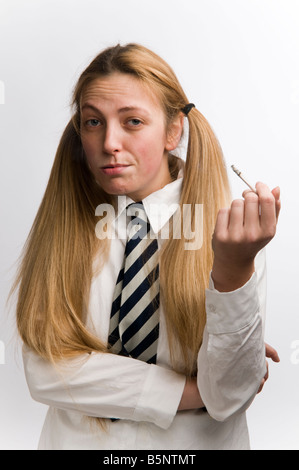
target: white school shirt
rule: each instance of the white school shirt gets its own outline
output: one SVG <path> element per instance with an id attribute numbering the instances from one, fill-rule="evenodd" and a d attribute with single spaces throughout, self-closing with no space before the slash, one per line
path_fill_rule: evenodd
<path id="1" fill-rule="evenodd" d="M 23 351 L 25 373 L 31 395 L 36 400 L 49 406 L 37 448 L 46 450 L 101 449 L 188 450 L 250 449 L 245 411 L 252 401 L 266 372 L 265 349 L 263 335 L 263 319 L 265 311 L 265 270 L 264 253 L 256 257 L 256 269 L 251 279 L 241 288 L 233 292 L 221 293 L 214 289 L 211 277 L 209 287 L 206 291 L 206 306 L 207 320 L 202 344 L 198 356 L 198 387 L 207 411 L 200 410 L 177 411 L 185 383 L 185 377 L 171 369 L 163 308 L 160 305 L 160 329 L 156 364 L 150 364 L 128 357 L 102 353 L 85 354 L 75 359 L 66 360 L 55 367 L 24 346 Z M 92 281 L 87 319 L 87 325 L 98 337 L 107 342 L 111 307 L 114 288 L 123 259 L 125 240 L 116 236 L 111 242 L 110 258 L 101 271 Z M 144 199 L 143 203 L 153 231 L 157 233 L 171 215 L 164 208 L 179 201 L 182 179 L 178 179 Z M 121 222 L 127 200 L 119 197 L 120 203 L 116 226 L 119 234 L 123 229 Z M 88 417 L 120 418 L 114 422 L 107 418 L 106 430 L 102 429 L 96 422 Z M 149 209 L 162 207 L 162 213 Z"/>

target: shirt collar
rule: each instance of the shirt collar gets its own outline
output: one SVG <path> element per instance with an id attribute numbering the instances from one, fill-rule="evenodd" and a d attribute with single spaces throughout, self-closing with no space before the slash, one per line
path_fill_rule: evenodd
<path id="1" fill-rule="evenodd" d="M 182 184 L 182 176 L 179 175 L 178 179 L 166 185 L 161 189 L 151 194 L 142 200 L 143 205 L 153 232 L 157 234 L 168 221 L 178 208 L 179 204 Z M 115 222 L 123 213 L 128 205 L 135 202 L 127 196 L 119 196 L 118 199 L 117 210 Z"/>

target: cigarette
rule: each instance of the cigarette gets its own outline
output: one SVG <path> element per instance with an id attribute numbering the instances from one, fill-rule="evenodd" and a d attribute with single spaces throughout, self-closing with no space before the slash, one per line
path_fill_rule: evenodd
<path id="1" fill-rule="evenodd" d="M 232 170 L 239 176 L 250 189 L 254 192 L 256 192 L 256 191 L 253 187 L 244 177 L 240 170 L 239 170 L 233 165 L 231 165 Z"/>

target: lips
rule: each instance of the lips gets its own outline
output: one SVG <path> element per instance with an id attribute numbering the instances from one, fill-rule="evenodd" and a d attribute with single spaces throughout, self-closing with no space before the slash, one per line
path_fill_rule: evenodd
<path id="1" fill-rule="evenodd" d="M 107 169 L 105 168 L 113 168 L 120 167 L 129 166 L 126 164 L 122 164 L 118 163 L 120 164 L 113 164 L 107 165 L 101 168 Z"/>
<path id="2" fill-rule="evenodd" d="M 131 166 L 132 165 L 126 164 L 111 164 L 103 167 L 101 169 L 102 172 L 107 175 L 117 175 L 121 173 Z"/>

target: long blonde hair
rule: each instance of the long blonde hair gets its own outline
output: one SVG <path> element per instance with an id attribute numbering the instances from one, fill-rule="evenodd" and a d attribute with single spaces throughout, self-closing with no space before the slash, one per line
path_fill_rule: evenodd
<path id="1" fill-rule="evenodd" d="M 61 138 L 45 193 L 28 238 L 15 286 L 19 289 L 17 307 L 17 325 L 22 340 L 35 352 L 45 358 L 53 361 L 92 351 L 109 352 L 108 347 L 86 328 L 85 324 L 91 280 L 93 275 L 93 261 L 96 255 L 104 264 L 109 256 L 109 244 L 107 240 L 98 240 L 95 235 L 95 208 L 102 203 L 114 203 L 113 198 L 104 192 L 95 181 L 87 165 L 80 138 L 80 100 L 82 93 L 95 78 L 108 75 L 116 71 L 133 75 L 139 79 L 157 95 L 164 110 L 167 124 L 171 123 L 188 101 L 173 71 L 165 61 L 145 47 L 135 44 L 108 48 L 98 55 L 81 75 L 75 88 L 73 98 L 74 113 Z M 188 115 L 189 127 L 189 138 L 180 203 L 182 209 L 185 203 L 194 208 L 196 204 L 203 204 L 204 215 L 203 244 L 200 250 L 185 250 L 185 240 L 172 237 L 166 240 L 161 251 L 160 272 L 161 297 L 163 301 L 172 360 L 175 369 L 178 351 L 184 361 L 183 373 L 191 376 L 196 370 L 196 356 L 201 344 L 205 321 L 205 292 L 213 260 L 211 241 L 217 214 L 220 208 L 228 205 L 230 194 L 226 170 L 220 146 L 210 126 L 202 114 L 195 108 Z M 174 159 L 170 155 L 171 171 L 175 175 L 179 171 Z"/>

